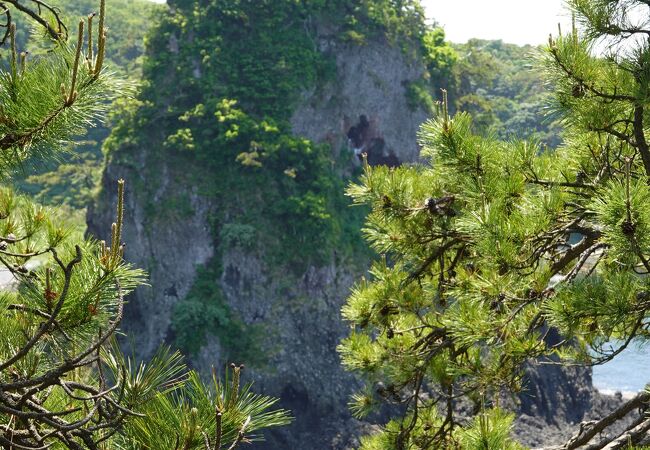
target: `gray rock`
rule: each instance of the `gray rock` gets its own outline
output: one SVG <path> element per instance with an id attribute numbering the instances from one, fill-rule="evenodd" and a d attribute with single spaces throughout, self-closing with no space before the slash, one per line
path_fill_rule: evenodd
<path id="1" fill-rule="evenodd" d="M 368 118 L 371 129 L 371 138 L 383 141 L 383 157 L 393 154 L 403 163 L 418 160 L 419 150 L 416 137 L 420 126 L 429 116 L 422 109 L 412 110 L 407 104 L 405 89 L 408 84 L 422 78 L 425 69 L 421 62 L 408 57 L 403 50 L 383 40 L 371 41 L 362 46 L 340 41 L 323 35 L 320 39 L 320 47 L 335 55 L 337 68 L 337 79 L 324 86 L 302 94 L 302 100 L 293 114 L 291 121 L 294 133 L 308 138 L 316 142 L 329 142 L 335 152 L 348 146 L 347 135 L 350 129 L 358 123 L 361 116 Z"/>

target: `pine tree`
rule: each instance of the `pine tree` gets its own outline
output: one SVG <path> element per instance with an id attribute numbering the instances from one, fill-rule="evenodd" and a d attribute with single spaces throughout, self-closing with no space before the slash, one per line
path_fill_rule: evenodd
<path id="1" fill-rule="evenodd" d="M 502 142 L 473 133 L 472 120 L 465 112 L 450 118 L 445 100 L 438 117 L 421 126 L 422 164 L 398 168 L 366 167 L 362 180 L 347 191 L 356 203 L 372 207 L 364 229 L 368 241 L 383 258 L 372 266 L 369 279 L 358 282 L 342 311 L 353 330 L 338 348 L 346 368 L 361 373 L 367 381 L 365 390 L 353 397 L 352 411 L 363 417 L 384 402 L 400 405 L 404 414 L 394 418 L 377 434 L 362 439 L 363 450 L 456 448 L 483 449 L 520 448 L 508 437 L 512 416 L 498 410 L 500 393 L 522 389 L 522 366 L 533 359 L 541 363 L 598 364 L 611 360 L 634 340 L 649 338 L 650 273 L 650 152 L 647 140 L 650 121 L 650 26 L 647 0 L 569 0 L 576 21 L 572 30 L 551 38 L 538 60 L 554 93 L 549 112 L 564 123 L 564 144 L 553 152 L 531 141 Z M 587 444 L 619 417 L 615 414 L 585 426 L 562 448 L 571 449 Z M 620 448 L 639 441 L 650 430 L 650 418 L 642 414 L 623 437 L 613 440 L 608 448 Z M 458 414 L 459 398 L 471 399 L 475 406 L 475 418 L 470 421 Z M 642 393 L 619 410 L 626 413 L 649 402 L 650 394 Z M 558 332 L 562 340 L 549 339 L 549 334 Z M 635 23 L 635 11 L 643 13 Z"/>
<path id="2" fill-rule="evenodd" d="M 212 384 L 203 382 L 196 373 L 186 370 L 180 355 L 163 348 L 150 363 L 136 363 L 123 355 L 115 341 L 126 295 L 145 280 L 145 273 L 123 260 L 124 246 L 121 239 L 124 209 L 124 181 L 118 182 L 118 205 L 109 243 L 77 239 L 60 214 L 16 193 L 10 186 L 11 174 L 33 156 L 53 157 L 89 126 L 101 119 L 108 99 L 122 91 L 119 82 L 105 70 L 103 62 L 107 42 L 105 0 L 100 1 L 99 12 L 79 21 L 69 44 L 68 30 L 55 9 L 40 1 L 2 0 L 3 36 L 0 41 L 2 61 L 0 72 L 0 263 L 16 282 L 0 291 L 0 447 L 8 449 L 236 449 L 241 443 L 259 439 L 258 429 L 288 423 L 286 411 L 270 409 L 276 400 L 250 392 L 250 385 L 240 385 L 241 366 L 232 365 L 232 379 L 222 382 L 214 375 Z M 34 58 L 20 49 L 15 20 L 17 14 L 34 22 L 49 44 L 49 51 Z"/>

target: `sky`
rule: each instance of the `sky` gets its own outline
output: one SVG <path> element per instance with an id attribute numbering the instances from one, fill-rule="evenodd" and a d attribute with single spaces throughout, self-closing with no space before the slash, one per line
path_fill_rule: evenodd
<path id="1" fill-rule="evenodd" d="M 564 0 L 422 0 L 427 16 L 436 20 L 445 30 L 447 39 L 453 42 L 464 43 L 470 38 L 493 39 L 500 39 L 508 43 L 537 45 L 547 42 L 549 33 L 557 34 L 558 22 L 562 23 L 563 29 L 568 29 L 570 22 L 570 17 L 564 8 Z"/>

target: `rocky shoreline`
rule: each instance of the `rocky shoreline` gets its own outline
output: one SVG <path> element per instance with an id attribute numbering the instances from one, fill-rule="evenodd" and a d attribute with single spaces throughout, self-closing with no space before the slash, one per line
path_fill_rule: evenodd
<path id="1" fill-rule="evenodd" d="M 534 450 L 550 450 L 565 444 L 568 440 L 579 432 L 582 426 L 601 419 L 623 404 L 628 400 L 620 394 L 608 395 L 603 394 L 594 389 L 592 395 L 592 407 L 583 417 L 581 421 L 575 422 L 564 419 L 550 423 L 543 419 L 523 413 L 519 414 L 515 420 L 513 434 L 520 443 Z M 617 436 L 625 430 L 633 420 L 635 412 L 631 412 L 626 418 L 606 429 L 601 438 Z"/>

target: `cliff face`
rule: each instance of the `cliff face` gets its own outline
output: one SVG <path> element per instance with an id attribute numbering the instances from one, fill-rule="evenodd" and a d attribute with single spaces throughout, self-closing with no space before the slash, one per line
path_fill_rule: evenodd
<path id="1" fill-rule="evenodd" d="M 126 179 L 128 184 L 125 206 L 128 211 L 124 218 L 124 242 L 128 248 L 125 252 L 127 260 L 147 270 L 149 277 L 149 286 L 139 288 L 137 292 L 128 299 L 122 328 L 127 332 L 137 357 L 148 359 L 161 344 L 169 341 L 172 309 L 176 301 L 186 295 L 191 287 L 198 267 L 210 260 L 214 253 L 210 228 L 206 219 L 210 208 L 209 200 L 199 196 L 191 186 L 178 186 L 175 181 L 172 168 L 163 163 L 159 179 L 163 182 L 153 191 L 144 192 L 133 187 L 148 182 L 140 173 L 151 156 L 145 148 L 133 148 L 137 163 L 133 166 L 127 166 L 116 163 L 107 165 L 102 178 L 102 190 L 97 202 L 89 207 L 87 216 L 88 232 L 105 240 L 110 233 L 110 224 L 114 220 L 111 208 L 117 197 L 116 182 L 120 179 Z M 181 220 L 148 214 L 147 204 L 152 200 L 156 202 L 165 202 L 180 189 L 187 193 L 194 214 Z"/>
<path id="2" fill-rule="evenodd" d="M 359 383 L 341 368 L 335 347 L 347 333 L 347 326 L 340 320 L 340 309 L 352 285 L 364 272 L 363 264 L 353 263 L 334 252 L 327 263 L 308 266 L 296 274 L 293 268 L 271 265 L 258 252 L 237 246 L 226 248 L 215 234 L 213 216 L 221 207 L 223 199 L 204 194 L 196 185 L 187 184 L 187 171 L 199 178 L 221 176 L 200 165 L 182 167 L 161 157 L 157 130 L 147 142 L 139 145 L 121 144 L 111 153 L 103 177 L 100 195 L 88 214 L 89 233 L 103 237 L 110 228 L 116 181 L 120 178 L 127 180 L 127 212 L 124 228 L 126 258 L 149 272 L 151 287 L 141 288 L 129 299 L 122 327 L 139 358 L 147 359 L 162 343 L 174 344 L 173 315 L 175 306 L 190 292 L 200 267 L 217 259 L 220 270 L 210 281 L 221 288 L 226 305 L 240 321 L 263 332 L 255 337 L 264 362 L 247 369 L 249 379 L 255 380 L 257 390 L 280 397 L 282 406 L 291 409 L 296 418 L 295 424 L 268 437 L 268 443 L 255 448 L 305 448 L 306 441 L 312 443 L 309 448 L 344 448 L 354 442 L 352 436 L 357 426 L 348 412 L 347 401 Z M 408 107 L 403 86 L 422 77 L 424 66 L 382 38 L 363 45 L 341 42 L 330 36 L 318 36 L 320 50 L 335 57 L 337 76 L 323 86 L 303 92 L 291 118 L 293 133 L 316 142 L 330 144 L 333 153 L 341 152 L 345 173 L 358 164 L 361 151 L 376 159 L 392 158 L 400 162 L 414 161 L 418 156 L 416 129 L 427 117 L 425 111 Z M 206 341 L 190 359 L 192 365 L 208 373 L 211 366 L 221 367 L 230 361 L 217 333 L 208 332 Z M 179 197 L 190 212 L 182 214 L 167 210 L 163 215 L 150 205 L 176 205 Z M 348 136 L 355 125 L 360 131 L 356 141 Z M 369 122 L 364 130 L 362 116 Z M 275 234 L 283 230 L 267 230 Z"/>
<path id="3" fill-rule="evenodd" d="M 149 272 L 151 287 L 141 288 L 129 299 L 122 327 L 139 358 L 147 360 L 161 343 L 176 345 L 180 327 L 174 324 L 175 315 L 198 283 L 215 287 L 220 294 L 216 297 L 193 295 L 199 299 L 186 308 L 193 321 L 184 335 L 206 336 L 189 354 L 189 364 L 209 374 L 210 366 L 222 367 L 233 358 L 230 345 L 253 337 L 255 361 L 247 366 L 247 377 L 255 381 L 257 390 L 280 397 L 282 406 L 293 411 L 295 423 L 267 437 L 267 442 L 254 448 L 285 449 L 341 449 L 351 447 L 364 424 L 352 420 L 347 407 L 349 396 L 360 384 L 341 368 L 335 348 L 348 329 L 340 319 L 340 309 L 355 279 L 362 277 L 366 263 L 343 251 L 343 242 L 314 242 L 304 235 L 291 263 L 268 257 L 268 249 L 242 244 L 241 230 L 281 238 L 292 235 L 292 215 L 284 223 L 255 221 L 255 207 L 263 216 L 272 184 L 243 194 L 238 185 L 227 184 L 233 171 L 241 170 L 184 154 L 173 147 L 182 141 L 186 148 L 214 146 L 221 153 L 231 148 L 217 140 L 225 133 L 214 131 L 220 123 L 231 121 L 217 106 L 218 120 L 178 130 L 178 121 L 191 124 L 210 104 L 209 93 L 199 85 L 214 76 L 220 84 L 225 75 L 212 73 L 208 53 L 193 49 L 199 32 L 158 29 L 159 48 L 165 48 L 162 67 L 147 88 L 142 108 L 112 138 L 99 195 L 88 211 L 88 232 L 104 239 L 109 234 L 118 178 L 128 180 L 124 234 L 126 258 Z M 425 64 L 384 37 L 376 36 L 361 44 L 342 39 L 331 28 L 316 26 L 311 37 L 317 50 L 335 63 L 335 75 L 325 82 L 302 89 L 289 117 L 293 135 L 329 145 L 329 151 L 342 167 L 336 175 L 351 173 L 363 152 L 371 163 L 396 164 L 418 160 L 417 130 L 428 114 L 407 102 L 406 87 L 423 79 Z M 591 402 L 589 394 L 573 388 L 572 376 L 588 377 L 588 372 L 573 373 L 542 368 L 531 373 L 533 393 L 523 399 L 522 410 L 554 420 L 578 419 Z M 256 148 L 225 159 L 228 164 L 244 155 L 245 170 L 256 170 L 261 151 Z M 189 82 L 181 81 L 183 65 L 174 63 L 185 47 L 190 48 Z M 307 249 L 320 246 L 332 249 L 325 260 L 314 261 Z M 301 180 L 297 163 L 278 170 L 289 178 Z M 549 413 L 569 398 L 579 399 L 560 416 Z M 205 180 L 220 180 L 219 189 L 207 189 Z M 234 244 L 225 229 L 240 231 Z M 155 102 L 150 100 L 158 90 L 163 92 Z M 202 63 L 195 55 L 203 55 Z"/>
<path id="4" fill-rule="evenodd" d="M 351 418 L 347 410 L 348 397 L 358 385 L 352 376 L 341 369 L 335 348 L 347 331 L 339 316 L 340 308 L 358 272 L 351 268 L 333 263 L 323 267 L 311 267 L 292 284 L 277 276 L 277 268 L 270 274 L 269 269 L 259 257 L 234 249 L 221 255 L 223 273 L 212 281 L 222 287 L 227 303 L 246 325 L 264 325 L 264 335 L 259 337 L 259 351 L 268 356 L 263 367 L 247 367 L 247 379 L 255 381 L 257 391 L 280 397 L 282 406 L 291 410 L 296 419 L 293 425 L 268 436 L 265 445 L 259 444 L 254 448 L 303 448 L 304 442 L 314 442 L 314 448 L 345 448 L 332 446 L 336 438 L 346 445 L 350 436 L 338 436 L 350 428 Z M 127 245 L 126 258 L 149 271 L 151 287 L 140 288 L 128 301 L 122 328 L 128 336 L 127 347 L 133 346 L 139 358 L 148 359 L 160 344 L 174 343 L 171 325 L 174 305 L 188 293 L 196 276 L 197 269 L 214 255 L 214 244 L 206 217 L 213 206 L 211 200 L 197 196 L 190 197 L 195 214 L 192 218 L 177 221 L 157 220 L 146 215 L 137 190 L 130 189 L 127 196 L 128 215 L 125 219 L 124 241 Z M 229 362 L 217 337 L 209 335 L 207 341 L 189 363 L 208 375 L 212 367 L 222 367 Z M 118 178 L 133 180 L 138 172 L 118 165 L 109 165 L 104 175 L 102 203 L 108 205 L 115 200 L 113 189 Z M 98 205 L 89 211 L 88 222 L 90 232 L 101 237 L 112 219 L 110 214 L 102 214 Z M 166 196 L 191 187 L 174 185 L 173 180 L 159 191 L 158 201 L 166 201 Z"/>

